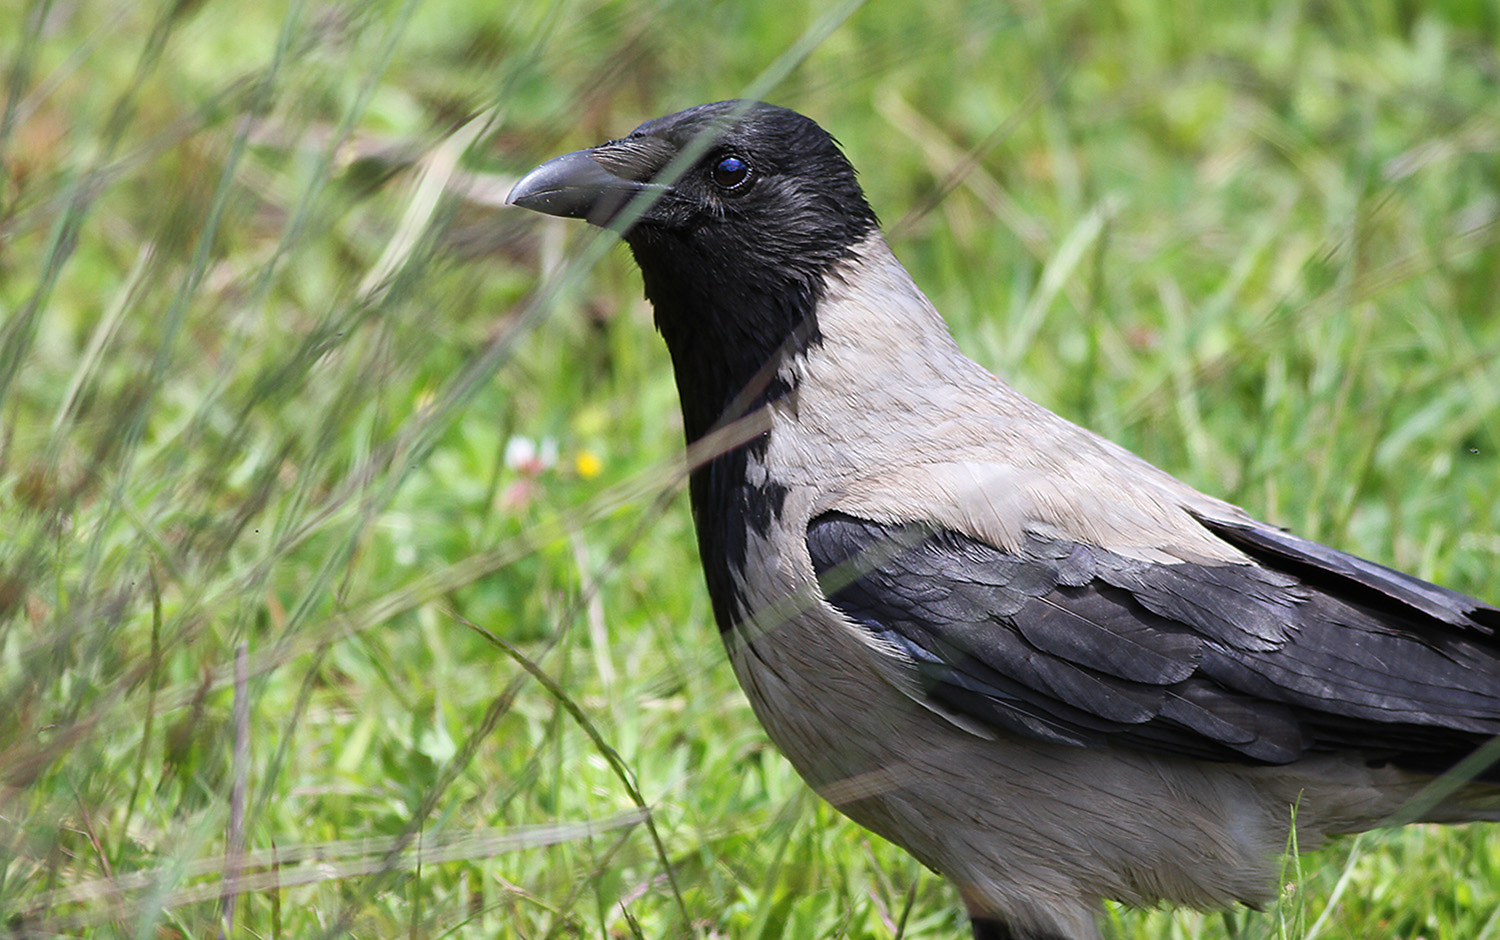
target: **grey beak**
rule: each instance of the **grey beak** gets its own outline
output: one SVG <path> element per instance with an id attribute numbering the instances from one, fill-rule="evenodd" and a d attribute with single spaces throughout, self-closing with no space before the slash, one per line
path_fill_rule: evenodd
<path id="1" fill-rule="evenodd" d="M 506 203 L 551 215 L 583 219 L 597 226 L 606 226 L 636 194 L 667 190 L 663 185 L 639 182 L 616 175 L 594 160 L 587 149 L 563 154 L 536 167 L 519 180 L 507 197 Z"/>

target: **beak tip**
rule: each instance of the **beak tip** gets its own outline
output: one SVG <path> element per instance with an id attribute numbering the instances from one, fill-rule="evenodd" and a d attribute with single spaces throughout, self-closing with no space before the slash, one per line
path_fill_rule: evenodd
<path id="1" fill-rule="evenodd" d="M 535 210 L 545 211 L 546 196 L 559 188 L 555 172 L 550 172 L 550 164 L 544 163 L 523 175 L 512 187 L 505 199 L 505 205 Z"/>
<path id="2" fill-rule="evenodd" d="M 528 194 L 520 191 L 518 183 L 517 186 L 513 187 L 505 198 L 503 204 L 506 206 L 512 206 L 525 209 L 533 208 L 527 202 Z"/>

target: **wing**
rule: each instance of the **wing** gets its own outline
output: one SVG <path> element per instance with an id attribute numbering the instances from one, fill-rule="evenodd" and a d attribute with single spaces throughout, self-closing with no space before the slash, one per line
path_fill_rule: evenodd
<path id="1" fill-rule="evenodd" d="M 811 520 L 806 539 L 828 601 L 914 671 L 926 700 L 942 710 L 1040 740 L 1078 746 L 1123 745 L 1206 759 L 1285 764 L 1311 751 L 1354 750 L 1416 770 L 1435 772 L 1450 766 L 1500 730 L 1500 611 L 1477 600 L 1270 528 L 1247 523 L 1200 520 L 1211 531 L 1248 554 L 1255 563 L 1160 563 L 1134 559 L 1080 543 L 1029 532 L 1018 550 L 1009 553 L 951 530 L 881 524 L 830 511 Z"/>

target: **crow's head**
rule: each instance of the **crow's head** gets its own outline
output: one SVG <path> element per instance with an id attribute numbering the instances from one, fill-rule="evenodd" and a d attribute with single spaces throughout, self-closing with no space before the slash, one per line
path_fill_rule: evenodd
<path id="1" fill-rule="evenodd" d="M 554 158 L 522 177 L 508 198 L 509 203 L 549 214 L 578 218 L 620 231 L 636 258 L 660 328 L 672 352 L 686 409 L 720 409 L 774 354 L 817 339 L 816 306 L 836 265 L 877 228 L 877 221 L 856 180 L 855 171 L 832 137 L 811 119 L 787 109 L 753 101 L 733 100 L 703 105 L 646 122 L 623 138 Z"/>
<path id="2" fill-rule="evenodd" d="M 736 278 L 761 268 L 760 275 L 778 278 L 836 258 L 875 227 L 876 220 L 856 181 L 854 170 L 832 137 L 809 118 L 790 110 L 754 101 L 733 100 L 698 106 L 644 123 L 626 137 L 555 158 L 529 172 L 511 192 L 509 203 L 549 214 L 580 218 L 601 226 L 617 226 L 644 266 L 658 260 L 671 267 L 696 266 L 704 276 Z"/>

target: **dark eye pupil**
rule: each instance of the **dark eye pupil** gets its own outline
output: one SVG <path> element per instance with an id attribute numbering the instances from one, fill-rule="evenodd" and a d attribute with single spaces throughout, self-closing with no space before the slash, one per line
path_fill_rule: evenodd
<path id="1" fill-rule="evenodd" d="M 734 189 L 745 183 L 749 176 L 750 170 L 749 164 L 741 158 L 734 156 L 726 156 L 715 165 L 712 171 L 712 178 L 715 184 L 725 189 Z"/>

